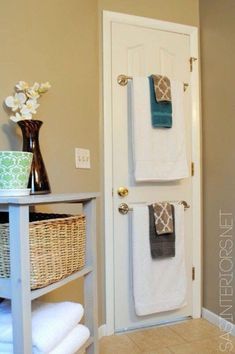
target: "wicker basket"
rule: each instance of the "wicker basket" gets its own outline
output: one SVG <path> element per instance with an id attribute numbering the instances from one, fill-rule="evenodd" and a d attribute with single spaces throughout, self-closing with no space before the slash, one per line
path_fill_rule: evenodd
<path id="1" fill-rule="evenodd" d="M 61 279 L 77 271 L 83 267 L 85 263 L 86 223 L 85 216 L 81 215 L 73 216 L 65 214 L 56 214 L 30 213 L 29 233 L 30 245 L 31 282 L 31 289 L 35 289 L 44 287 Z M 10 277 L 10 264 L 9 235 L 8 213 L 0 213 L 0 278 L 6 278 Z"/>

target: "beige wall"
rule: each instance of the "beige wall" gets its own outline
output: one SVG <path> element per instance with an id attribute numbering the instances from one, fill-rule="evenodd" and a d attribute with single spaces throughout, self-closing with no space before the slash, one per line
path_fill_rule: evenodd
<path id="1" fill-rule="evenodd" d="M 41 129 L 40 144 L 53 192 L 70 192 L 99 191 L 99 120 L 98 65 L 98 38 L 97 31 L 98 27 L 97 2 L 93 0 L 38 0 L 2 0 L 0 6 L 0 40 L 1 44 L 0 67 L 0 118 L 1 122 L 0 137 L 0 149 L 21 149 L 22 139 L 19 132 L 15 132 L 16 125 L 9 123 L 8 114 L 3 110 L 2 103 L 4 98 L 12 93 L 15 83 L 19 80 L 34 82 L 50 81 L 52 87 L 48 93 L 40 99 L 41 105 L 35 118 L 43 120 L 44 124 Z M 91 170 L 75 170 L 74 153 L 74 147 L 82 147 L 89 148 L 91 152 Z M 50 294 L 47 298 L 54 300 L 67 298 L 72 300 L 81 299 L 81 285 L 75 282 L 54 293 Z M 99 286 L 100 299 L 102 299 L 102 279 Z M 100 306 L 100 321 L 102 321 L 102 306 Z M 104 273 L 99 267 L 99 275 Z"/>
<path id="2" fill-rule="evenodd" d="M 51 90 L 39 100 L 41 104 L 36 117 L 44 122 L 41 132 L 41 147 L 50 179 L 53 192 L 99 190 L 98 127 L 98 105 L 97 40 L 97 15 L 96 2 L 92 0 L 81 1 L 73 0 L 43 0 L 39 2 L 28 0 L 5 0 L 1 1 L 0 22 L 1 53 L 0 60 L 1 79 L 0 90 L 0 101 L 10 94 L 17 80 L 36 81 L 50 81 L 52 86 Z M 8 116 L 1 107 L 1 118 L 2 128 L 0 134 L 0 149 L 15 147 L 16 141 L 13 124 L 9 124 Z M 92 169 L 83 171 L 75 169 L 74 158 L 74 147 L 86 147 L 91 149 Z"/>
<path id="3" fill-rule="evenodd" d="M 231 294 L 231 284 L 235 289 L 235 277 L 229 285 L 229 276 L 232 272 L 225 272 L 229 267 L 229 261 L 224 259 L 231 256 L 230 251 L 231 241 L 219 243 L 222 238 L 220 235 L 225 231 L 222 227 L 226 222 L 224 217 L 219 221 L 219 211 L 233 214 L 227 216 L 227 224 L 234 220 L 235 212 L 235 162 L 234 158 L 235 152 L 235 142 L 234 138 L 235 124 L 234 84 L 235 80 L 235 72 L 234 68 L 235 58 L 235 23 L 234 19 L 235 9 L 235 0 L 200 0 L 202 74 L 203 133 L 204 169 L 204 293 L 204 307 L 218 314 L 222 313 L 225 297 L 220 295 L 226 290 L 219 287 L 219 272 L 222 271 L 222 278 L 228 279 L 227 290 Z M 227 315 L 234 313 L 235 303 L 235 297 L 227 295 L 227 304 L 231 304 L 232 297 L 233 309 L 227 309 Z M 232 232 L 227 232 L 234 237 L 235 231 L 233 226 Z M 233 246 L 233 260 L 235 255 Z M 229 236 L 223 239 L 228 240 Z M 225 247 L 224 251 L 221 246 Z"/>

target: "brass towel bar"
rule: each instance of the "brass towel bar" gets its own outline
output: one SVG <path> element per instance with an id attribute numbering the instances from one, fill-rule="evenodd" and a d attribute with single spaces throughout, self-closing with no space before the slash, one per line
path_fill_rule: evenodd
<path id="1" fill-rule="evenodd" d="M 118 84 L 122 86 L 126 86 L 128 82 L 128 80 L 132 80 L 133 78 L 132 76 L 128 76 L 123 74 L 120 74 L 117 78 L 117 80 Z M 186 91 L 189 85 L 188 83 L 184 83 L 184 91 Z"/>
<path id="2" fill-rule="evenodd" d="M 128 213 L 129 211 L 133 211 L 133 208 L 129 207 L 126 203 L 121 203 L 118 208 L 119 212 L 124 215 Z M 171 203 L 176 203 L 180 204 L 184 206 L 184 210 L 188 209 L 189 207 L 190 209 L 190 205 L 187 202 L 183 200 L 184 201 L 171 201 Z"/>

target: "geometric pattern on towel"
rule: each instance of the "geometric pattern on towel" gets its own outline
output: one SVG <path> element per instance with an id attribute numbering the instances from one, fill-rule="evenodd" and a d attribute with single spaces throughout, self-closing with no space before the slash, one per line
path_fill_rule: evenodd
<path id="1" fill-rule="evenodd" d="M 172 234 L 174 231 L 174 229 L 173 214 L 172 205 L 168 202 L 159 202 L 153 204 L 154 215 L 155 219 L 155 223 L 156 231 L 157 235 L 170 234 Z"/>
<path id="2" fill-rule="evenodd" d="M 175 257 L 175 232 L 166 234 L 158 235 L 157 236 L 155 224 L 154 210 L 152 205 L 148 205 L 149 211 L 149 231 L 150 251 L 152 259 L 163 259 L 167 257 Z M 173 217 L 174 215 L 174 205 L 173 207 Z M 174 216 L 173 219 L 175 221 Z M 175 231 L 175 226 L 174 229 Z"/>
<path id="3" fill-rule="evenodd" d="M 171 84 L 169 78 L 165 76 L 159 75 L 152 75 L 153 80 L 154 84 L 155 95 L 157 103 L 158 102 L 171 102 Z"/>

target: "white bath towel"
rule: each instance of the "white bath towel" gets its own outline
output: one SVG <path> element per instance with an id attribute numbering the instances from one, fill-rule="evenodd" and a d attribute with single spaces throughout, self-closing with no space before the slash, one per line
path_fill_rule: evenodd
<path id="1" fill-rule="evenodd" d="M 34 346 L 33 349 L 33 354 L 73 354 L 77 352 L 85 343 L 89 337 L 90 335 L 89 329 L 83 325 L 79 324 L 69 332 L 65 338 L 52 350 L 48 352 L 44 352 L 38 351 Z M 0 353 L 3 354 L 12 354 L 13 352 L 13 344 L 11 343 L 4 343 L 0 342 Z"/>
<path id="2" fill-rule="evenodd" d="M 37 301 L 32 301 L 32 341 L 37 350 L 48 353 L 50 351 L 76 326 L 81 319 L 84 313 L 83 305 L 77 303 L 69 302 L 49 303 L 45 303 Z M 13 339 L 12 332 L 12 321 L 10 301 L 6 300 L 0 304 L 0 342 L 5 342 L 12 343 Z"/>
<path id="3" fill-rule="evenodd" d="M 186 280 L 185 261 L 184 238 L 184 207 L 174 202 L 175 212 L 175 218 L 176 252 L 175 257 L 160 259 L 151 259 L 149 236 L 149 214 L 147 205 L 137 205 L 133 207 L 132 220 L 133 271 L 133 289 L 136 314 L 140 316 L 167 311 L 179 308 L 186 304 Z"/>
<path id="4" fill-rule="evenodd" d="M 136 181 L 170 181 L 184 178 L 189 176 L 189 170 L 187 164 L 186 154 L 185 127 L 183 107 L 183 83 L 171 79 L 172 101 L 172 117 L 173 123 L 172 128 L 153 128 L 151 122 L 150 96 L 149 79 L 144 77 L 134 77 L 131 84 L 132 86 L 131 94 L 132 100 L 132 115 L 133 137 L 134 173 Z"/>

